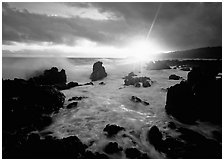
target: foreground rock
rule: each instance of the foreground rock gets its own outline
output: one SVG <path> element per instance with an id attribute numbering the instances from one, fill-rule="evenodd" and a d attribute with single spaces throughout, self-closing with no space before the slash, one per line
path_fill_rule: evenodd
<path id="1" fill-rule="evenodd" d="M 124 128 L 117 125 L 115 125 L 111 124 L 113 125 L 107 124 L 105 128 L 102 130 L 107 133 L 105 134 L 109 137 L 111 137 L 115 135 L 119 132 L 126 129 L 124 129 Z"/>
<path id="2" fill-rule="evenodd" d="M 213 72 L 214 71 L 203 70 L 199 68 L 193 68 L 188 74 L 187 81 L 183 81 L 179 84 L 177 84 L 169 88 L 167 94 L 166 104 L 165 108 L 167 113 L 174 116 L 180 121 L 187 123 L 193 123 L 199 119 L 202 121 L 209 121 L 213 123 L 220 124 L 222 119 L 221 113 L 222 109 L 222 104 L 221 106 L 222 99 L 221 97 L 222 93 L 221 88 L 222 86 L 221 79 L 216 79 L 217 73 Z"/>
<path id="3" fill-rule="evenodd" d="M 104 152 L 108 154 L 112 154 L 117 153 L 123 150 L 118 144 L 117 142 L 110 142 L 105 146 L 104 151 Z"/>
<path id="4" fill-rule="evenodd" d="M 142 85 L 142 86 L 146 88 L 146 87 L 150 87 L 152 83 L 152 80 L 148 77 L 136 77 L 136 75 L 132 72 L 127 75 L 129 76 L 125 76 L 124 79 L 125 79 L 124 81 L 124 85 L 128 86 L 131 85 L 135 86 L 136 87 L 141 87 L 141 83 Z"/>
<path id="5" fill-rule="evenodd" d="M 67 81 L 67 77 L 64 69 L 63 68 L 60 72 L 57 67 L 52 67 L 51 69 L 47 70 L 45 70 L 43 74 L 39 75 L 29 79 L 29 81 L 32 81 L 39 85 L 50 85 L 65 84 Z"/>
<path id="6" fill-rule="evenodd" d="M 93 67 L 93 71 L 90 77 L 91 80 L 94 81 L 100 80 L 106 77 L 107 75 L 107 74 L 104 67 L 102 65 L 103 63 L 99 61 L 95 63 L 94 63 Z"/>

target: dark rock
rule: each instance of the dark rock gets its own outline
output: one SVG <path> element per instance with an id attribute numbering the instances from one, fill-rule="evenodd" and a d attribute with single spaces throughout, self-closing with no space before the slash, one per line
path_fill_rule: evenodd
<path id="1" fill-rule="evenodd" d="M 191 124 L 195 122 L 197 117 L 197 112 L 196 107 L 194 104 L 194 96 L 192 91 L 191 90 L 191 89 L 187 83 L 182 81 L 180 84 L 177 84 L 169 88 L 167 94 L 166 106 L 165 107 L 167 113 L 170 114 L 179 120 L 185 123 L 189 123 Z"/>
<path id="2" fill-rule="evenodd" d="M 173 74 L 169 76 L 169 79 L 172 80 L 179 80 L 183 77 L 178 76 L 174 74 Z"/>
<path id="3" fill-rule="evenodd" d="M 106 77 L 107 75 L 107 74 L 104 67 L 102 65 L 103 63 L 99 61 L 95 63 L 94 63 L 93 67 L 93 71 L 90 77 L 91 80 L 94 81 L 100 80 Z"/>
<path id="4" fill-rule="evenodd" d="M 67 104 L 67 109 L 76 108 L 78 104 L 78 102 L 74 102 L 70 103 L 68 106 Z"/>
<path id="5" fill-rule="evenodd" d="M 110 137 L 114 136 L 115 135 L 120 131 L 125 130 L 124 128 L 117 125 L 115 125 L 111 124 L 113 125 L 107 124 L 105 128 L 102 130 L 105 132 L 107 132 L 107 136 Z"/>
<path id="6" fill-rule="evenodd" d="M 35 84 L 42 85 L 52 85 L 61 84 L 65 84 L 67 80 L 65 70 L 63 69 L 59 72 L 57 67 L 52 67 L 51 69 L 47 70 L 45 70 L 43 74 L 29 79 L 29 81 L 31 81 L 35 83 Z"/>
<path id="7" fill-rule="evenodd" d="M 143 87 L 146 87 L 144 88 L 149 87 L 151 86 L 151 84 L 149 80 L 148 80 L 144 81 L 143 82 Z"/>
<path id="8" fill-rule="evenodd" d="M 74 97 L 73 97 L 67 100 L 70 101 L 74 101 L 72 100 L 77 101 L 79 101 L 86 98 L 89 98 L 84 96 L 82 97 L 81 95 L 80 97 L 76 96 Z"/>
<path id="9" fill-rule="evenodd" d="M 126 157 L 130 159 L 148 159 L 149 158 L 146 153 L 143 153 L 138 150 L 139 149 L 133 148 L 127 148 L 125 151 Z"/>
<path id="10" fill-rule="evenodd" d="M 105 83 L 104 82 L 100 82 L 99 85 L 105 85 Z"/>
<path id="11" fill-rule="evenodd" d="M 176 129 L 176 126 L 174 122 L 169 122 L 168 125 L 169 128 L 172 129 Z"/>
<path id="12" fill-rule="evenodd" d="M 150 105 L 148 102 L 144 101 L 143 102 L 142 101 L 143 105 L 147 106 Z"/>
<path id="13" fill-rule="evenodd" d="M 119 147 L 117 143 L 115 142 L 109 142 L 109 145 L 108 143 L 104 149 L 104 152 L 108 154 L 112 154 L 117 153 L 121 151 L 122 151 L 122 147 Z"/>
<path id="14" fill-rule="evenodd" d="M 67 83 L 59 84 L 55 84 L 57 85 L 53 86 L 59 90 L 66 90 L 80 85 L 76 82 L 68 82 L 70 83 L 65 84 Z"/>
<path id="15" fill-rule="evenodd" d="M 90 83 L 86 83 L 83 85 L 94 85 L 94 83 L 92 82 L 88 82 Z"/>
<path id="16" fill-rule="evenodd" d="M 141 87 L 141 84 L 138 82 L 137 82 L 133 85 L 136 87 Z"/>
<path id="17" fill-rule="evenodd" d="M 138 103 L 138 102 L 142 102 L 143 101 L 139 98 L 135 96 L 132 96 L 131 99 L 131 101 Z"/>
<path id="18" fill-rule="evenodd" d="M 157 126 L 152 126 L 148 132 L 147 135 L 147 137 L 149 141 L 153 146 L 154 144 L 155 149 L 159 149 L 162 143 L 162 134 L 159 130 Z"/>

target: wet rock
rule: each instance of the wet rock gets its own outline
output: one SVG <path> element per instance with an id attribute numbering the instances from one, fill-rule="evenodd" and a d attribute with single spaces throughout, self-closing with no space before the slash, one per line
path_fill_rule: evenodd
<path id="1" fill-rule="evenodd" d="M 62 84 L 58 84 L 54 86 L 59 90 L 66 90 L 80 85 L 76 82 L 68 82 L 70 83 L 65 84 L 67 83 Z"/>
<path id="2" fill-rule="evenodd" d="M 100 82 L 99 85 L 107 85 L 103 82 Z"/>
<path id="3" fill-rule="evenodd" d="M 92 82 L 88 82 L 88 83 L 83 84 L 85 85 L 94 85 L 94 83 Z"/>
<path id="4" fill-rule="evenodd" d="M 168 125 L 169 128 L 172 129 L 176 129 L 176 126 L 174 122 L 169 122 Z"/>
<path id="5" fill-rule="evenodd" d="M 111 137 L 115 135 L 120 131 L 125 130 L 124 128 L 117 125 L 115 125 L 111 124 L 113 125 L 107 124 L 105 128 L 102 130 L 108 134 L 105 134 L 109 137 Z"/>
<path id="6" fill-rule="evenodd" d="M 144 82 L 143 80 L 143 85 L 142 86 L 146 88 L 146 87 L 150 87 L 151 86 L 151 82 L 149 80 L 145 80 Z"/>
<path id="7" fill-rule="evenodd" d="M 123 150 L 121 146 L 120 148 L 117 143 L 118 142 L 108 142 L 110 143 L 106 145 L 104 149 L 104 152 L 108 154 L 112 154 L 117 153 Z"/>
<path id="8" fill-rule="evenodd" d="M 179 80 L 183 78 L 174 74 L 173 74 L 169 76 L 169 79 L 172 80 Z"/>
<path id="9" fill-rule="evenodd" d="M 29 79 L 29 81 L 36 83 L 34 84 L 43 85 L 52 85 L 61 84 L 65 84 L 67 80 L 65 71 L 63 68 L 60 72 L 57 67 L 52 67 L 51 69 L 47 70 L 45 70 L 43 74 Z"/>
<path id="10" fill-rule="evenodd" d="M 131 97 L 131 101 L 138 103 L 143 101 L 139 98 L 135 96 L 133 96 Z"/>
<path id="11" fill-rule="evenodd" d="M 74 97 L 73 97 L 67 100 L 70 101 L 74 101 L 72 100 L 77 101 L 79 101 L 86 98 L 89 98 L 84 96 L 82 97 L 81 95 L 80 97 L 76 96 Z"/>
<path id="12" fill-rule="evenodd" d="M 141 84 L 138 82 L 137 82 L 133 85 L 136 87 L 141 87 Z"/>
<path id="13" fill-rule="evenodd" d="M 125 151 L 126 157 L 130 159 L 148 159 L 149 158 L 146 153 L 143 153 L 138 150 L 139 149 L 133 148 L 127 148 Z"/>
<path id="14" fill-rule="evenodd" d="M 141 103 L 146 106 L 150 105 L 147 101 L 143 101 L 139 98 L 135 96 L 132 96 L 131 98 L 131 102 L 132 101 L 136 103 Z"/>
<path id="15" fill-rule="evenodd" d="M 102 65 L 103 63 L 99 61 L 95 63 L 94 63 L 93 67 L 93 71 L 90 77 L 91 80 L 94 81 L 100 80 L 106 77 L 107 75 L 107 74 L 104 67 Z"/>
<path id="16" fill-rule="evenodd" d="M 147 137 L 149 141 L 153 146 L 154 144 L 155 149 L 160 149 L 162 142 L 162 134 L 159 130 L 157 126 L 152 126 L 148 132 L 147 135 Z"/>
<path id="17" fill-rule="evenodd" d="M 187 83 L 182 81 L 180 84 L 177 84 L 169 88 L 167 93 L 166 104 L 165 108 L 167 113 L 170 114 L 176 118 L 180 121 L 191 124 L 195 122 L 197 117 L 197 112 L 196 107 L 194 104 L 194 95 L 190 87 Z"/>
<path id="18" fill-rule="evenodd" d="M 78 104 L 78 102 L 74 102 L 70 103 L 68 106 L 67 104 L 67 109 L 76 108 Z"/>

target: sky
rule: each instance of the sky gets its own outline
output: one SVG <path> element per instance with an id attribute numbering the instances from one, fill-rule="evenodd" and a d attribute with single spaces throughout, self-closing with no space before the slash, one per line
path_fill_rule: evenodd
<path id="1" fill-rule="evenodd" d="M 28 56 L 32 57 L 41 56 L 90 57 L 118 57 L 147 56 L 163 52 L 182 50 L 204 47 L 222 46 L 222 6 L 221 2 L 201 3 L 203 2 L 172 2 L 166 3 L 144 2 L 55 2 L 2 2 L 2 52 L 3 56 Z"/>

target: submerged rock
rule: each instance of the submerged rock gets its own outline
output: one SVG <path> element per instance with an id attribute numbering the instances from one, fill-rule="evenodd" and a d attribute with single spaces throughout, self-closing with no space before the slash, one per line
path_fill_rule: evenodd
<path id="1" fill-rule="evenodd" d="M 141 103 L 146 106 L 150 105 L 149 104 L 147 101 L 143 101 L 139 98 L 135 96 L 132 96 L 131 99 L 131 101 L 137 103 Z"/>
<path id="2" fill-rule="evenodd" d="M 107 74 L 104 67 L 102 65 L 103 63 L 99 61 L 95 63 L 94 63 L 93 67 L 93 71 L 90 77 L 91 80 L 94 81 L 100 80 L 106 77 L 107 75 Z"/>
<path id="3" fill-rule="evenodd" d="M 109 137 L 111 137 L 115 135 L 120 131 L 125 130 L 124 128 L 117 125 L 115 125 L 111 124 L 113 125 L 107 124 L 105 128 L 102 130 L 107 133 L 105 134 Z"/>

